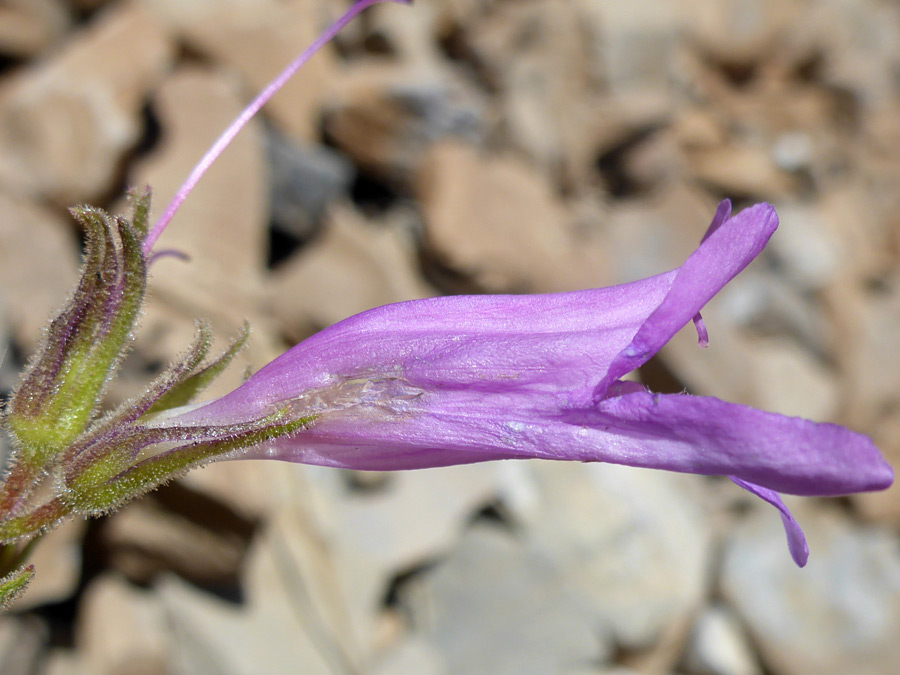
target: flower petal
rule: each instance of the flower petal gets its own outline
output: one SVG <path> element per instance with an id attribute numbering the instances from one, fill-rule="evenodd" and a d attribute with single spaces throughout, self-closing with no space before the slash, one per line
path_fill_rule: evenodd
<path id="1" fill-rule="evenodd" d="M 810 496 L 833 496 L 887 488 L 893 480 L 893 471 L 869 438 L 840 426 L 780 415 L 712 398 L 677 394 L 667 395 L 636 392 L 604 399 L 599 405 L 597 414 L 608 418 L 607 424 L 617 427 L 619 441 L 603 452 L 605 461 L 690 473 L 731 476 L 780 492 Z M 594 415 L 585 415 L 587 421 Z"/>
<path id="2" fill-rule="evenodd" d="M 432 392 L 462 389 L 483 394 L 516 390 L 531 395 L 534 401 L 553 411 L 563 405 L 589 404 L 594 386 L 613 359 L 666 296 L 676 273 L 671 272 L 634 283 L 601 289 L 545 295 L 440 297 L 394 304 L 367 311 L 332 326 L 302 342 L 260 370 L 235 391 L 196 412 L 206 419 L 249 419 L 272 412 L 273 408 L 316 391 L 325 393 L 352 381 L 379 381 L 398 377 L 413 387 Z"/>
<path id="3" fill-rule="evenodd" d="M 804 567 L 808 561 L 809 549 L 806 538 L 801 528 L 788 509 L 777 492 L 768 489 L 732 476 L 730 478 L 734 483 L 771 504 L 780 512 L 787 539 L 789 550 L 794 561 L 800 567 Z"/>
<path id="4" fill-rule="evenodd" d="M 595 389 L 594 401 L 601 400 L 612 383 L 645 363 L 655 354 L 689 321 L 699 312 L 716 293 L 750 263 L 763 249 L 779 223 L 774 208 L 767 204 L 755 205 L 726 220 L 731 205 L 723 201 L 700 246 L 676 272 L 676 276 L 666 297 L 635 335 L 629 345 L 616 356 L 607 373 Z"/>

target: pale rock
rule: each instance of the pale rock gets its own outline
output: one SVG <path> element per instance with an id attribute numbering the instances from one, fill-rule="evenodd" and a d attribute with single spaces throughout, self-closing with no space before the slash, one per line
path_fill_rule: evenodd
<path id="1" fill-rule="evenodd" d="M 830 241 L 837 242 L 839 253 L 838 271 L 852 278 L 864 279 L 879 275 L 892 275 L 897 267 L 894 238 L 898 229 L 894 220 L 896 214 L 895 181 L 882 169 L 873 167 L 872 170 L 883 176 L 886 184 L 879 185 L 874 193 L 870 177 L 853 179 L 828 187 L 819 197 L 818 219 L 824 229 L 823 236 Z M 842 277 L 835 279 L 835 286 L 847 285 Z"/>
<path id="2" fill-rule="evenodd" d="M 174 249 L 190 256 L 190 261 L 168 258 L 159 259 L 150 269 L 150 296 L 136 346 L 146 358 L 169 362 L 184 351 L 193 339 L 195 322 L 199 317 L 209 321 L 220 341 L 237 335 L 241 321 L 247 319 L 255 331 L 247 349 L 236 360 L 233 366 L 211 386 L 207 396 L 224 394 L 242 382 L 241 372 L 248 362 L 262 366 L 281 351 L 268 332 L 268 321 L 261 310 L 263 293 L 262 272 L 266 260 L 267 232 L 267 194 L 264 141 L 258 119 L 247 126 L 199 183 L 170 224 L 155 249 Z M 187 67 L 174 72 L 158 90 L 153 103 L 165 131 L 163 143 L 136 170 L 129 183 L 153 186 L 153 216 L 160 216 L 179 186 L 222 130 L 243 108 L 230 78 L 219 73 Z"/>
<path id="3" fill-rule="evenodd" d="M 69 16 L 64 6 L 56 0 L 7 0 L 0 8 L 0 53 L 19 58 L 34 57 L 47 50 L 62 37 L 69 25 Z"/>
<path id="4" fill-rule="evenodd" d="M 0 670 L 5 675 L 32 675 L 37 669 L 42 650 L 49 637 L 48 632 L 48 626 L 42 621 L 32 616 L 19 617 L 9 614 L 4 614 L 0 619 Z"/>
<path id="5" fill-rule="evenodd" d="M 174 664 L 171 652 L 172 637 L 160 599 L 153 593 L 135 588 L 116 575 L 108 574 L 94 579 L 88 587 L 82 600 L 75 630 L 79 658 L 84 672 L 94 675 L 119 675 L 123 673 L 171 673 Z"/>
<path id="6" fill-rule="evenodd" d="M 825 675 L 879 675 L 890 672 L 900 660 L 900 557 L 900 542 L 894 532 L 856 526 L 838 513 L 827 509 L 817 511 L 791 500 L 789 504 L 805 529 L 811 553 L 808 565 L 803 570 L 794 566 L 786 549 L 781 521 L 771 508 L 762 505 L 734 530 L 725 547 L 721 581 L 724 598 L 737 612 L 758 648 L 768 671 L 792 675 L 820 674 Z"/>
<path id="7" fill-rule="evenodd" d="M 838 274 L 842 265 L 843 248 L 839 233 L 826 225 L 820 209 L 794 202 L 778 204 L 778 212 L 780 227 L 769 248 L 770 254 L 774 254 L 781 263 L 787 277 L 806 292 L 814 292 L 822 289 L 834 281 Z"/>
<path id="8" fill-rule="evenodd" d="M 892 27 L 900 18 L 900 11 L 895 3 L 866 2 L 864 12 L 859 3 L 852 0 L 826 0 L 809 7 L 803 14 L 802 22 L 798 21 L 797 38 L 812 43 L 824 52 L 822 79 L 826 85 L 851 91 L 866 105 L 879 105 L 891 101 L 898 90 L 893 70 L 900 59 L 900 48 Z"/>
<path id="9" fill-rule="evenodd" d="M 895 407 L 900 400 L 896 375 L 900 366 L 900 356 L 896 347 L 896 336 L 900 334 L 900 276 L 894 275 L 883 280 L 883 288 L 878 292 L 856 297 L 843 304 L 844 315 L 850 324 L 845 329 L 841 346 L 845 383 L 855 416 L 866 422 L 871 421 L 878 411 Z"/>
<path id="10" fill-rule="evenodd" d="M 696 149 L 713 147 L 728 142 L 728 132 L 712 110 L 700 108 L 692 108 L 684 111 L 673 121 L 672 130 L 680 145 L 687 151 Z"/>
<path id="11" fill-rule="evenodd" d="M 353 166 L 340 154 L 322 145 L 298 144 L 271 128 L 267 134 L 267 147 L 270 167 L 271 197 L 271 223 L 273 228 L 299 240 L 308 239 L 318 228 L 330 204 L 339 197 L 349 192 L 354 176 Z"/>
<path id="12" fill-rule="evenodd" d="M 440 6 L 444 3 L 430 3 L 424 2 L 415 6 L 415 11 L 399 9 L 389 3 L 375 6 L 367 16 L 370 36 L 374 36 L 383 43 L 383 49 L 396 58 L 406 63 L 428 68 L 440 63 L 443 57 L 438 46 L 437 33 L 441 13 L 445 10 Z"/>
<path id="13" fill-rule="evenodd" d="M 727 322 L 740 330 L 765 335 L 777 335 L 791 338 L 814 356 L 827 360 L 833 352 L 839 339 L 837 330 L 833 323 L 833 313 L 821 304 L 812 301 L 809 294 L 796 284 L 765 268 L 764 260 L 759 264 L 753 264 L 717 294 L 721 301 L 717 306 L 721 309 L 722 316 Z"/>
<path id="14" fill-rule="evenodd" d="M 335 97 L 324 120 L 324 129 L 329 139 L 364 172 L 381 179 L 393 186 L 407 189 L 424 160 L 424 155 L 430 146 L 445 138 L 457 138 L 476 143 L 482 142 L 484 135 L 484 103 L 478 92 L 447 70 L 414 66 L 394 67 L 379 64 L 356 68 L 344 75 L 336 85 Z"/>
<path id="15" fill-rule="evenodd" d="M 489 0 L 447 0 L 439 2 L 434 2 L 438 23 L 444 32 L 453 29 L 466 29 L 484 18 L 496 5 Z"/>
<path id="16" fill-rule="evenodd" d="M 626 283 L 649 277 L 680 266 L 696 250 L 714 215 L 716 206 L 706 195 L 695 188 L 679 182 L 668 186 L 651 196 L 618 204 L 602 217 L 606 246 L 617 254 L 608 258 L 607 271 L 613 283 Z"/>
<path id="17" fill-rule="evenodd" d="M 141 0 L 141 4 L 147 7 L 175 31 L 190 46 L 240 75 L 250 96 L 260 91 L 307 46 L 312 43 L 336 16 L 336 10 L 327 3 L 315 0 L 228 0 L 223 2 L 168 0 Z M 282 132 L 299 141 L 315 140 L 319 113 L 337 70 L 334 45 L 327 45 L 305 65 L 299 75 L 286 84 L 266 107 L 264 112 Z"/>
<path id="18" fill-rule="evenodd" d="M 774 160 L 772 153 L 768 148 L 747 143 L 742 145 L 733 140 L 731 143 L 713 148 L 696 150 L 688 156 L 689 167 L 698 180 L 713 187 L 717 191 L 724 194 L 739 194 L 772 199 L 784 197 L 796 190 L 795 180 L 793 176 L 779 167 Z"/>
<path id="19" fill-rule="evenodd" d="M 814 150 L 812 138 L 806 133 L 801 131 L 788 131 L 779 135 L 774 141 L 772 149 L 773 159 L 778 166 L 786 171 L 797 172 L 810 169 L 813 161 Z"/>
<path id="20" fill-rule="evenodd" d="M 212 463 L 201 470 L 192 471 L 180 479 L 182 483 L 191 490 L 225 506 L 242 519 L 248 522 L 255 522 L 263 518 L 280 501 L 271 490 L 272 474 L 279 472 L 280 464 L 267 462 L 225 461 Z"/>
<path id="21" fill-rule="evenodd" d="M 607 660 L 611 648 L 598 628 L 604 620 L 602 612 L 592 604 L 584 589 L 572 583 L 558 563 L 544 552 L 530 550 L 510 532 L 493 526 L 477 524 L 468 531 L 462 541 L 445 561 L 405 586 L 401 598 L 410 609 L 414 624 L 440 651 L 449 672 L 530 675 L 570 672 L 586 664 Z"/>
<path id="22" fill-rule="evenodd" d="M 703 316 L 710 333 L 710 346 L 704 350 L 698 347 L 696 330 L 689 324 L 671 339 L 661 351 L 661 358 L 692 394 L 711 396 L 784 414 L 805 417 L 820 421 L 833 421 L 841 411 L 844 400 L 841 388 L 842 379 L 814 347 L 784 335 L 749 336 L 745 327 L 730 319 L 734 314 L 755 310 L 735 307 L 735 303 L 756 302 L 742 293 L 740 289 L 754 290 L 743 285 L 744 280 L 738 278 L 703 309 Z"/>
<path id="23" fill-rule="evenodd" d="M 800 15 L 805 22 L 807 13 L 802 5 L 771 0 L 703 0 L 699 2 L 681 0 L 682 14 L 691 19 L 687 25 L 691 38 L 705 50 L 721 60 L 729 62 L 743 62 L 764 56 L 781 33 L 797 25 Z"/>
<path id="24" fill-rule="evenodd" d="M 123 157 L 138 141 L 142 132 L 141 111 L 147 96 L 170 66 L 173 56 L 173 47 L 165 33 L 151 15 L 135 4 L 121 4 L 111 9 L 52 58 L 22 71 L 5 82 L 0 97 L 0 181 L 21 193 L 45 195 L 61 206 L 98 198 L 110 189 Z"/>
<path id="25" fill-rule="evenodd" d="M 693 9 L 689 14 L 681 10 L 677 3 L 654 0 L 640 0 L 624 3 L 614 0 L 580 0 L 585 28 L 591 33 L 595 63 L 599 65 L 603 80 L 608 91 L 615 94 L 631 90 L 652 88 L 665 89 L 671 85 L 675 60 L 673 56 L 688 16 L 693 16 Z"/>
<path id="26" fill-rule="evenodd" d="M 716 605 L 705 608 L 695 621 L 686 660 L 687 670 L 693 675 L 762 675 L 752 648 L 743 632 L 740 623 L 731 611 L 725 607 Z"/>
<path id="27" fill-rule="evenodd" d="M 525 163 L 510 156 L 481 157 L 475 148 L 454 143 L 443 143 L 432 149 L 417 181 L 417 193 L 422 203 L 427 247 L 440 263 L 473 280 L 478 288 L 492 292 L 539 292 L 573 290 L 600 285 L 604 255 L 599 239 L 576 231 L 575 218 L 542 175 Z"/>
<path id="28" fill-rule="evenodd" d="M 175 577 L 163 578 L 156 586 L 175 637 L 172 653 L 180 672 L 214 675 L 257 675 L 261 673 L 302 672 L 308 675 L 329 675 L 335 672 L 359 671 L 359 663 L 349 631 L 341 620 L 341 608 L 333 604 L 333 574 L 314 531 L 298 523 L 286 529 L 288 522 L 281 518 L 276 520 L 253 548 L 245 569 L 245 597 L 242 603 L 229 603 L 204 593 Z M 314 558 L 320 577 L 308 577 L 309 570 L 298 567 L 297 550 Z"/>
<path id="29" fill-rule="evenodd" d="M 68 649 L 62 648 L 52 648 L 45 653 L 41 663 L 40 669 L 37 671 L 39 675 L 85 675 L 85 673 L 80 655 Z M 156 675 L 156 673 L 152 673 L 149 675 Z"/>
<path id="30" fill-rule="evenodd" d="M 677 152 L 686 131 L 667 131 L 669 127 L 680 118 L 673 117 L 670 97 L 652 91 L 637 91 L 589 103 L 588 119 L 577 130 L 576 137 L 566 151 L 576 176 L 588 181 L 592 188 L 598 170 L 604 182 L 603 187 L 614 196 L 622 196 L 613 184 L 610 172 L 621 172 L 622 177 L 617 180 L 638 183 L 645 179 L 649 169 L 662 177 L 672 168 L 667 165 L 676 160 L 671 154 Z M 663 146 L 664 152 L 659 152 L 658 146 Z M 646 190 L 652 186 L 640 186 Z"/>
<path id="31" fill-rule="evenodd" d="M 601 156 L 597 162 L 605 179 L 608 174 L 607 168 L 612 168 L 612 184 L 606 182 L 606 187 L 613 197 L 628 198 L 643 194 L 653 194 L 667 187 L 683 176 L 683 160 L 674 135 L 654 127 L 640 129 L 634 136 L 624 138 L 622 145 L 618 146 L 609 154 Z"/>
<path id="32" fill-rule="evenodd" d="M 647 650 L 664 638 L 671 627 L 686 623 L 703 601 L 709 571 L 712 541 L 710 523 L 703 506 L 702 479 L 609 464 L 533 463 L 528 466 L 543 500 L 527 531 L 528 547 L 554 563 L 566 576 L 567 583 L 595 608 L 600 617 L 594 627 L 602 626 L 614 643 L 628 650 Z"/>
<path id="33" fill-rule="evenodd" d="M 895 526 L 900 525 L 900 490 L 895 486 L 886 490 L 852 495 L 851 499 L 860 512 L 867 520 Z M 895 475 L 900 473 L 900 415 L 893 406 L 882 418 L 868 424 L 864 429 L 872 438 L 876 445 L 893 468 Z"/>
<path id="34" fill-rule="evenodd" d="M 524 151 L 531 160 L 549 174 L 564 180 L 582 180 L 593 147 L 591 131 L 596 119 L 601 118 L 600 78 L 592 57 L 589 23 L 583 16 L 589 9 L 565 0 L 552 0 L 538 3 L 500 3 L 481 20 L 473 22 L 462 36 L 491 85 L 499 89 L 503 131 L 514 145 Z"/>
<path id="35" fill-rule="evenodd" d="M 696 395 L 713 396 L 727 401 L 749 405 L 758 405 L 757 377 L 753 343 L 743 332 L 722 318 L 721 301 L 714 299 L 704 309 L 702 314 L 710 335 L 710 343 L 707 349 L 699 348 L 697 333 L 693 325 L 686 326 L 669 341 L 659 353 L 662 361 L 689 393 Z"/>
<path id="36" fill-rule="evenodd" d="M 224 506 L 185 492 L 178 495 L 178 508 L 167 508 L 159 502 L 159 497 L 141 499 L 113 514 L 103 524 L 101 537 L 109 565 L 137 583 L 147 583 L 165 571 L 173 571 L 185 578 L 201 584 L 233 584 L 241 571 L 253 526 Z"/>
<path id="37" fill-rule="evenodd" d="M 284 263 L 273 273 L 269 286 L 270 303 L 273 315 L 283 333 L 293 340 L 303 339 L 315 331 L 362 311 L 393 302 L 429 297 L 435 293 L 422 281 L 416 269 L 416 253 L 411 236 L 398 222 L 376 223 L 368 222 L 348 206 L 340 206 L 330 210 L 324 230 L 319 237 Z"/>
<path id="38" fill-rule="evenodd" d="M 755 340 L 753 359 L 756 363 L 754 382 L 758 393 L 753 405 L 785 415 L 801 417 L 823 422 L 833 420 L 838 413 L 841 396 L 837 378 L 824 364 L 792 340 L 772 337 Z"/>
<path id="39" fill-rule="evenodd" d="M 328 506 L 315 511 L 322 536 L 327 538 L 332 559 L 330 565 L 339 585 L 350 624 L 349 630 L 356 636 L 363 654 L 373 653 L 382 641 L 378 619 L 382 604 L 392 582 L 396 577 L 448 553 L 458 544 L 467 523 L 476 513 L 494 500 L 498 491 L 498 480 L 493 465 L 469 465 L 391 474 L 389 483 L 373 491 L 336 492 L 334 481 L 327 490 Z M 322 479 L 322 471 L 312 473 Z M 320 483 L 320 489 L 328 483 Z"/>
<path id="40" fill-rule="evenodd" d="M 87 523 L 80 516 L 66 522 L 44 535 L 29 558 L 29 562 L 35 565 L 36 573 L 26 592 L 15 604 L 16 610 L 26 610 L 44 605 L 62 602 L 72 597 L 77 589 L 81 578 L 83 541 Z"/>
<path id="41" fill-rule="evenodd" d="M 440 653 L 434 645 L 422 638 L 414 637 L 406 640 L 386 654 L 380 657 L 374 667 L 369 671 L 371 675 L 448 675 L 449 671 L 445 667 Z"/>
<path id="42" fill-rule="evenodd" d="M 68 0 L 69 4 L 78 9 L 84 11 L 92 11 L 97 9 L 101 6 L 110 2 L 112 0 Z"/>
<path id="43" fill-rule="evenodd" d="M 341 636 L 342 651 L 361 663 L 376 665 L 380 655 L 402 640 L 395 629 L 387 631 L 383 603 L 393 579 L 452 551 L 471 517 L 497 498 L 498 480 L 493 465 L 460 466 L 389 474 L 386 483 L 368 491 L 349 486 L 346 474 L 330 468 L 272 463 L 269 487 L 277 507 L 270 511 L 269 528 L 253 549 L 276 547 L 281 572 L 290 580 L 287 592 L 299 598 L 298 606 L 310 622 L 318 622 L 320 632 Z"/>
<path id="44" fill-rule="evenodd" d="M 51 315 L 61 308 L 78 281 L 78 254 L 77 242 L 67 223 L 54 212 L 0 189 L 0 285 L 3 289 L 3 312 L 14 337 L 27 354 L 34 350 Z"/>
<path id="45" fill-rule="evenodd" d="M 499 482 L 495 465 L 466 465 L 398 473 L 392 476 L 391 484 L 384 490 L 345 497 L 336 508 L 337 516 L 334 531 L 349 556 L 362 560 L 375 571 L 388 574 L 411 568 L 448 552 L 458 540 L 469 518 L 497 497 Z"/>

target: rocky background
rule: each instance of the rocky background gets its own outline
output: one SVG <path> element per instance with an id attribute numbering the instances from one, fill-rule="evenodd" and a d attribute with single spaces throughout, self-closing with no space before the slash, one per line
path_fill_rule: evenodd
<path id="1" fill-rule="evenodd" d="M 304 336 L 351 314 L 383 303 L 444 293 L 559 291 L 628 281 L 677 266 L 694 247 L 720 199 L 774 202 L 783 224 L 765 254 L 704 312 L 713 344 L 703 352 L 686 332 L 640 373 L 656 391 L 689 391 L 840 424 L 871 434 L 896 467 L 900 460 L 900 3 L 885 0 L 418 0 L 413 8 L 385 4 L 370 11 L 308 65 L 240 137 L 191 196 L 161 242 L 193 258 L 158 262 L 141 333 L 110 399 L 126 397 L 189 343 L 196 317 L 209 318 L 223 342 L 248 318 L 255 330 L 250 349 L 218 394 Z M 273 463 L 248 462 L 210 466 L 100 521 L 70 523 L 49 534 L 36 551 L 38 578 L 17 610 L 0 618 L 0 669 L 4 675 L 274 673 L 397 675 L 681 673 L 687 675 L 889 674 L 900 660 L 900 489 L 839 500 L 790 500 L 813 549 L 807 569 L 793 567 L 776 512 L 724 481 L 590 464 L 502 463 L 389 475 L 359 474 Z M 336 0 L 0 0 L 0 385 L 8 393 L 45 320 L 74 284 L 80 237 L 65 208 L 80 201 L 119 210 L 126 185 L 153 185 L 158 213 L 211 141 L 254 93 L 343 9 Z"/>

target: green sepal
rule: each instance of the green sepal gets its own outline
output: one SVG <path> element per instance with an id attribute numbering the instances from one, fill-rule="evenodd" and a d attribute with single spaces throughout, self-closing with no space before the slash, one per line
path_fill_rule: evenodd
<path id="1" fill-rule="evenodd" d="M 234 358 L 246 345 L 250 335 L 250 323 L 244 322 L 239 335 L 229 346 L 227 350 L 206 367 L 196 372 L 174 385 L 149 408 L 145 414 L 150 415 L 188 404 L 221 374 L 224 372 Z"/>
<path id="2" fill-rule="evenodd" d="M 33 564 L 30 564 L 17 569 L 0 579 L 0 611 L 4 611 L 8 609 L 14 601 L 20 597 L 26 590 L 35 575 L 35 568 Z"/>
<path id="3" fill-rule="evenodd" d="M 151 192 L 148 186 L 140 191 L 134 188 L 130 188 L 127 192 L 127 198 L 132 207 L 132 213 L 131 224 L 137 234 L 140 241 L 144 240 L 149 230 L 150 223 L 149 218 L 151 202 Z"/>
<path id="4" fill-rule="evenodd" d="M 115 438 L 115 445 L 128 450 L 104 454 L 90 462 L 76 467 L 66 477 L 66 498 L 72 511 L 88 516 L 106 513 L 184 474 L 189 470 L 270 440 L 306 429 L 316 417 L 293 418 L 289 407 L 263 418 L 245 423 L 205 427 L 133 427 L 125 437 Z M 174 444 L 174 447 L 142 459 L 136 459 L 142 449 L 159 444 Z"/>
<path id="5" fill-rule="evenodd" d="M 94 415 L 106 385 L 129 345 L 132 330 L 143 302 L 146 284 L 146 266 L 141 244 L 143 235 L 126 219 L 111 217 L 99 209 L 80 207 L 71 212 L 84 226 L 87 238 L 86 253 L 80 281 L 69 303 L 51 323 L 42 346 L 31 360 L 7 407 L 6 421 L 15 441 L 14 461 L 42 468 L 53 462 L 87 427 Z M 136 216 L 145 220 L 146 197 L 136 202 Z"/>

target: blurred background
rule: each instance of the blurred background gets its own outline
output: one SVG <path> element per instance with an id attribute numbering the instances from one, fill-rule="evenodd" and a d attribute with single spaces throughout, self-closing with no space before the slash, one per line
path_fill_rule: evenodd
<path id="1" fill-rule="evenodd" d="M 416 0 L 414 8 L 385 4 L 368 11 L 304 69 L 235 142 L 188 200 L 160 242 L 193 258 L 162 260 L 153 267 L 152 294 L 133 353 L 109 394 L 112 403 L 132 394 L 189 344 L 197 317 L 209 318 L 223 344 L 247 318 L 255 329 L 250 349 L 211 395 L 224 393 L 285 348 L 339 319 L 379 304 L 439 294 L 549 292 L 626 282 L 678 266 L 696 246 L 720 199 L 774 202 L 783 222 L 767 251 L 708 306 L 709 350 L 684 332 L 639 373 L 654 391 L 686 391 L 849 426 L 872 436 L 896 468 L 900 457 L 900 3 L 882 0 Z M 900 658 L 900 491 L 835 500 L 788 500 L 810 539 L 809 567 L 794 568 L 776 512 L 724 480 L 594 465 L 512 462 L 383 475 L 249 461 L 204 468 L 103 520 L 67 523 L 46 537 L 35 554 L 38 578 L 16 610 L 0 618 L 0 670 L 5 675 L 306 673 L 311 675 L 592 674 L 776 675 L 893 673 Z M 76 279 L 81 237 L 65 209 L 81 201 L 119 211 L 127 185 L 153 186 L 157 215 L 214 138 L 250 98 L 348 5 L 334 0 L 0 0 L 0 326 L 2 391 L 8 394 L 49 313 L 60 305 Z"/>

